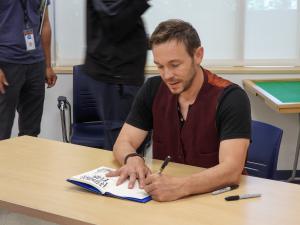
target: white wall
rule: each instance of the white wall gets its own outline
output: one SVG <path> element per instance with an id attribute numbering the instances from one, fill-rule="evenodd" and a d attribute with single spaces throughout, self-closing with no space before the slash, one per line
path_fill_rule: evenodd
<path id="1" fill-rule="evenodd" d="M 248 93 L 251 103 L 253 120 L 254 119 L 267 122 L 276 126 L 281 127 L 284 131 L 277 168 L 280 170 L 291 170 L 292 168 L 296 147 L 296 143 L 299 126 L 297 114 L 281 114 L 276 112 L 271 109 L 259 98 Z M 45 108 L 42 123 L 42 129 L 40 137 L 62 141 L 60 117 L 59 111 L 57 107 L 57 96 L 62 95 L 67 96 L 71 104 L 72 102 L 72 75 L 59 75 L 57 83 L 55 87 L 46 90 Z M 242 86 L 242 79 L 276 78 L 299 78 L 300 75 L 247 75 L 241 75 L 237 74 L 231 75 L 226 74 L 222 76 Z M 17 136 L 17 127 L 15 122 L 13 130 L 13 136 Z M 300 162 L 298 167 L 300 167 Z"/>

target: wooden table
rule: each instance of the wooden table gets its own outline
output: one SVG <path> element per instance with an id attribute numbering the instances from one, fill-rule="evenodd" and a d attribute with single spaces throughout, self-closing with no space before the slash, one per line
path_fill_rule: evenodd
<path id="1" fill-rule="evenodd" d="M 271 108 L 276 111 L 280 113 L 298 113 L 298 134 L 297 143 L 293 165 L 292 174 L 288 181 L 292 181 L 297 180 L 296 175 L 298 161 L 299 157 L 300 147 L 300 79 L 262 79 L 258 80 L 244 80 L 243 82 L 244 88 L 254 95 L 259 97 Z"/>
<path id="2" fill-rule="evenodd" d="M 298 225 L 300 220 L 299 214 L 300 206 L 300 185 L 244 176 L 239 189 L 226 193 L 214 196 L 209 193 L 190 197 L 172 202 L 162 203 L 151 201 L 145 204 L 101 196 L 88 192 L 65 181 L 69 177 L 101 166 L 118 167 L 113 158 L 111 152 L 48 140 L 29 137 L 24 136 L 0 142 L 0 207 L 9 210 L 61 224 L 69 225 L 88 224 L 119 225 L 194 225 L 218 225 L 222 224 L 239 225 L 255 225 L 259 224 L 278 225 Z M 178 164 L 170 163 L 164 173 L 180 176 L 186 175 L 202 170 L 200 168 Z M 224 201 L 225 196 L 244 193 L 261 193 L 263 197 L 229 202 Z M 153 160 L 151 166 L 154 171 L 159 168 L 161 161 Z"/>

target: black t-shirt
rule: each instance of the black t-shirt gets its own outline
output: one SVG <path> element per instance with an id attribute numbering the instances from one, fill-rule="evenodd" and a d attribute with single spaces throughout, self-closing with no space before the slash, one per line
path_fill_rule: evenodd
<path id="1" fill-rule="evenodd" d="M 226 88 L 218 100 L 218 104 L 216 114 L 216 124 L 220 139 L 223 140 L 237 138 L 251 138 L 251 114 L 250 103 L 247 95 L 244 90 L 237 85 L 233 84 Z M 142 86 L 137 95 L 127 118 L 126 123 L 141 129 L 148 131 L 152 130 L 153 124 L 152 105 L 159 86 L 162 81 L 160 77 L 156 76 L 148 79 L 146 83 Z"/>

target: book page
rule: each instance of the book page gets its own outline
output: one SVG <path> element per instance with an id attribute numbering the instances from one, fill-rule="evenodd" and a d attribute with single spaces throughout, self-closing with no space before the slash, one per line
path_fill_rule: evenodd
<path id="1" fill-rule="evenodd" d="M 149 196 L 150 195 L 143 190 L 145 189 L 140 189 L 138 183 L 138 181 L 136 181 L 134 187 L 131 189 L 128 188 L 128 186 L 129 180 L 123 181 L 125 182 L 120 185 L 116 186 L 116 184 L 118 177 L 113 177 L 111 178 L 115 181 L 112 183 L 110 183 L 104 188 L 105 192 L 108 192 L 114 195 L 122 197 L 129 197 L 133 198 L 142 199 Z"/>
<path id="2" fill-rule="evenodd" d="M 109 183 L 114 182 L 114 181 L 106 177 L 105 174 L 111 171 L 112 171 L 112 169 L 104 167 L 101 167 L 94 170 L 78 175 L 72 177 L 71 180 L 73 180 L 89 184 L 96 188 L 103 194 L 104 194 L 103 188 L 105 188 L 108 184 Z"/>
<path id="3" fill-rule="evenodd" d="M 119 177 L 106 177 L 106 174 L 111 171 L 114 171 L 114 169 L 106 167 L 98 167 L 100 168 L 72 177 L 71 179 L 83 182 L 89 184 L 90 184 L 97 188 L 103 194 L 108 193 L 121 197 L 129 197 L 133 198 L 142 199 L 149 196 L 144 190 L 139 188 L 138 183 L 139 182 L 136 182 L 134 188 L 130 189 L 128 187 L 129 180 L 127 180 L 122 184 L 118 186 L 116 185 L 118 178 Z"/>

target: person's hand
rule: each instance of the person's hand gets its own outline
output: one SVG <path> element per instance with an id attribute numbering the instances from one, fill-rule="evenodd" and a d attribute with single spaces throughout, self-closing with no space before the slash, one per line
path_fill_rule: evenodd
<path id="1" fill-rule="evenodd" d="M 5 93 L 5 86 L 8 86 L 9 85 L 7 81 L 4 73 L 3 70 L 0 69 L 0 93 L 3 94 Z"/>
<path id="2" fill-rule="evenodd" d="M 57 78 L 57 77 L 52 68 L 53 67 L 47 67 L 46 70 L 46 81 L 45 81 L 47 84 L 47 88 L 50 88 L 54 86 L 56 82 Z"/>
<path id="3" fill-rule="evenodd" d="M 148 176 L 145 181 L 145 185 L 144 189 L 147 193 L 151 195 L 152 199 L 156 200 L 157 201 L 171 201 L 176 200 L 188 195 L 184 190 L 183 186 L 186 183 L 185 178 L 173 177 L 161 174 L 154 174 L 149 176 Z"/>
<path id="4" fill-rule="evenodd" d="M 128 188 L 133 188 L 135 184 L 136 180 L 138 180 L 140 188 L 144 188 L 145 184 L 145 181 L 146 177 L 150 175 L 151 173 L 150 169 L 147 167 L 143 159 L 139 157 L 131 157 L 127 159 L 127 163 L 117 170 L 115 171 L 109 172 L 109 173 L 105 175 L 108 177 L 112 177 L 119 176 L 117 183 L 117 185 L 119 185 L 129 178 L 129 181 Z"/>

